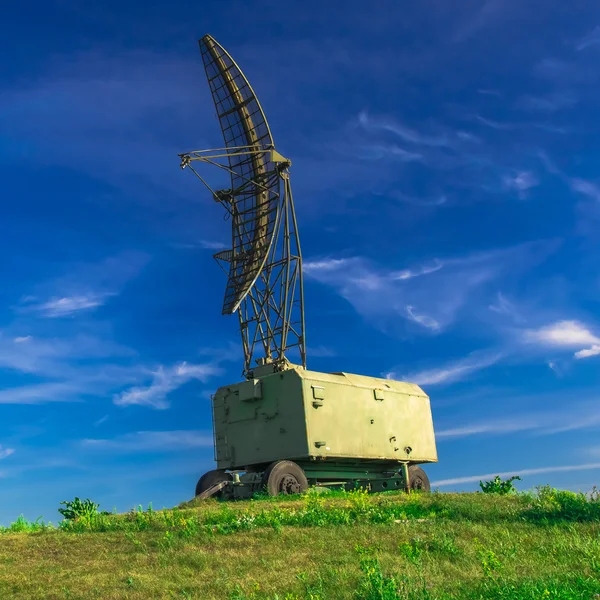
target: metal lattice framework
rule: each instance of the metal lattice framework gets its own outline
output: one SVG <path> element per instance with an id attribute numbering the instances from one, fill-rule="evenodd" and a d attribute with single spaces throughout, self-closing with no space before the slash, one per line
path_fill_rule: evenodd
<path id="1" fill-rule="evenodd" d="M 289 174 L 290 161 L 276 151 L 265 115 L 247 79 L 228 53 L 211 36 L 206 35 L 199 42 L 205 69 L 224 139 L 225 148 L 180 153 L 182 169 L 188 167 L 210 191 L 214 199 L 223 205 L 232 221 L 232 248 L 213 255 L 229 276 L 221 314 L 238 312 L 244 353 L 244 375 L 251 378 L 253 358 L 259 364 L 273 364 L 276 369 L 286 368 L 285 352 L 293 347 L 298 349 L 302 365 L 306 367 L 301 253 Z M 194 161 L 211 164 L 230 173 L 231 189 L 214 191 L 193 166 Z M 256 350 L 262 350 L 263 357 L 256 359 Z"/>

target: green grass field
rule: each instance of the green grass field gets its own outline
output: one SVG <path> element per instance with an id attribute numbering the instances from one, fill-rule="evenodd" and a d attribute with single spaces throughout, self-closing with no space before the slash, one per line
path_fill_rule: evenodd
<path id="1" fill-rule="evenodd" d="M 449 494 L 439 493 L 406 495 L 395 492 L 369 496 L 361 492 L 321 494 L 309 493 L 302 497 L 281 499 L 261 498 L 242 502 L 192 501 L 172 510 L 137 510 L 121 515 L 91 512 L 76 519 L 64 519 L 57 527 L 20 520 L 0 532 L 0 599 L 131 599 L 174 598 L 258 600 L 392 599 L 600 599 L 600 498 L 543 488 L 534 492 L 502 495 L 482 493 Z"/>

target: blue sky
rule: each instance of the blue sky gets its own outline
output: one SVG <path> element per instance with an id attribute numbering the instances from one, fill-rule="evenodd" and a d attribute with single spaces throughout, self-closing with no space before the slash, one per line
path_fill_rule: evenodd
<path id="1" fill-rule="evenodd" d="M 242 365 L 236 319 L 219 316 L 226 280 L 211 255 L 229 242 L 228 222 L 197 180 L 179 169 L 178 152 L 222 145 L 196 41 L 208 32 L 228 49 L 248 76 L 269 118 L 278 150 L 294 162 L 291 171 L 305 261 L 308 364 L 310 369 L 390 376 L 420 383 L 431 398 L 440 462 L 426 468 L 434 484 L 445 490 L 475 490 L 480 477 L 522 472 L 522 489 L 544 483 L 585 492 L 600 481 L 600 175 L 600 6 L 590 0 L 576 3 L 506 0 L 400 3 L 391 1 L 330 3 L 224 2 L 104 2 L 93 5 L 60 0 L 12 4 L 3 9 L 0 74 L 0 173 L 2 177 L 0 355 L 0 524 L 19 516 L 57 520 L 59 502 L 77 495 L 123 511 L 138 503 L 171 506 L 192 496 L 196 479 L 213 465 L 209 395 L 221 384 L 238 380 Z"/>

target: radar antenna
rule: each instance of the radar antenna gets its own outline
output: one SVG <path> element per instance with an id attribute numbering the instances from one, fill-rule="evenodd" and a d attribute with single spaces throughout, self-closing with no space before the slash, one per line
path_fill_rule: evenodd
<path id="1" fill-rule="evenodd" d="M 228 275 L 222 314 L 238 312 L 244 355 L 244 377 L 253 378 L 253 358 L 257 365 L 272 365 L 274 370 L 284 370 L 290 365 L 284 354 L 293 347 L 298 349 L 302 366 L 306 367 L 302 265 L 301 253 L 289 173 L 290 161 L 276 151 L 266 117 L 248 81 L 229 53 L 208 34 L 198 42 L 225 143 L 225 148 L 194 151 L 180 154 L 182 169 L 188 167 L 210 191 L 214 200 L 222 204 L 232 222 L 232 248 L 217 253 L 213 256 Z M 228 172 L 231 178 L 231 189 L 215 191 L 193 167 L 195 161 L 216 166 Z"/>

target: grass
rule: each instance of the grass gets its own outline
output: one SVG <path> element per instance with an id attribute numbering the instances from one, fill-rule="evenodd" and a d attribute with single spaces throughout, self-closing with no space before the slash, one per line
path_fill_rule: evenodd
<path id="1" fill-rule="evenodd" d="M 30 523 L 21 518 L 7 528 L 0 528 L 0 598 L 87 598 L 115 599 L 182 598 L 241 600 L 360 600 L 591 599 L 600 598 L 600 499 L 544 487 L 533 493 L 505 494 L 405 494 L 393 492 L 370 496 L 361 492 L 321 494 L 309 493 L 303 497 L 279 499 L 261 498 L 243 502 L 191 501 L 171 510 L 136 509 L 122 515 L 90 512 L 77 519 L 64 519 L 57 527 L 41 522 Z"/>

